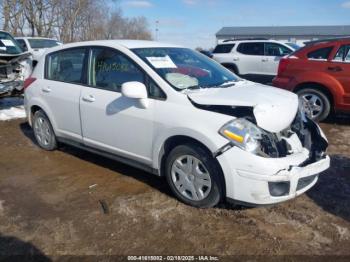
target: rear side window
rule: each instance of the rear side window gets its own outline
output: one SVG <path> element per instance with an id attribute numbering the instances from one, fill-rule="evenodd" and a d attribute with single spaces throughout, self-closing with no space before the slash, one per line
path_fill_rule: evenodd
<path id="1" fill-rule="evenodd" d="M 84 63 L 86 55 L 86 49 L 72 49 L 70 50 L 65 50 L 53 53 L 48 55 L 46 64 L 47 68 L 46 70 L 47 74 L 47 79 L 52 80 L 64 82 L 75 83 L 83 83 L 83 73 Z"/>
<path id="2" fill-rule="evenodd" d="M 215 49 L 214 48 L 213 53 L 230 53 L 234 47 L 236 45 L 234 44 L 220 44 L 222 45 L 217 45 Z"/>
<path id="3" fill-rule="evenodd" d="M 284 56 L 289 54 L 292 53 L 292 50 L 280 44 L 274 43 L 267 43 L 269 42 L 265 43 L 265 56 Z"/>
<path id="4" fill-rule="evenodd" d="M 126 56 L 115 50 L 106 48 L 94 48 L 92 50 L 91 59 L 90 63 L 91 67 L 89 75 L 89 85 L 103 89 L 107 90 L 112 91 L 120 92 L 122 84 L 127 82 L 134 81 L 140 82 L 144 83 L 144 73 L 128 58 Z"/>
<path id="5" fill-rule="evenodd" d="M 308 53 L 307 56 L 310 59 L 323 60 L 327 60 L 329 56 L 333 49 L 333 46 L 329 47 L 327 47 L 318 49 Z"/>
<path id="6" fill-rule="evenodd" d="M 238 47 L 237 51 L 243 54 L 250 55 L 259 55 L 263 56 L 264 54 L 264 43 L 262 43 L 258 42 L 260 43 L 241 43 Z"/>
<path id="7" fill-rule="evenodd" d="M 350 45 L 344 45 L 342 46 L 341 46 L 333 60 L 335 61 L 344 62 L 350 62 Z"/>

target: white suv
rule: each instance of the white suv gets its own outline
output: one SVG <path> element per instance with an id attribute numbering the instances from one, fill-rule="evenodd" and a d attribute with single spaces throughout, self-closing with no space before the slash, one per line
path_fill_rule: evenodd
<path id="1" fill-rule="evenodd" d="M 226 40 L 222 43 L 217 45 L 213 52 L 213 59 L 232 71 L 236 74 L 241 76 L 247 79 L 259 82 L 272 82 L 273 77 L 277 75 L 279 62 L 282 57 L 288 55 L 294 51 L 292 47 L 284 43 L 273 40 L 262 40 L 258 39 L 254 40 L 246 40 L 242 39 L 240 40 Z"/>
<path id="2" fill-rule="evenodd" d="M 329 167 L 329 158 L 325 153 L 327 141 L 318 125 L 306 118 L 298 108 L 298 97 L 290 92 L 242 80 L 209 58 L 195 51 L 170 44 L 145 41 L 118 41 L 112 40 L 69 44 L 51 49 L 39 62 L 32 75 L 25 83 L 25 106 L 29 123 L 33 128 L 38 145 L 47 150 L 55 150 L 59 142 L 70 144 L 143 169 L 159 176 L 165 176 L 176 197 L 185 203 L 198 207 L 213 207 L 221 200 L 228 199 L 251 204 L 271 204 L 291 199 L 311 188 L 317 182 L 318 174 Z"/>

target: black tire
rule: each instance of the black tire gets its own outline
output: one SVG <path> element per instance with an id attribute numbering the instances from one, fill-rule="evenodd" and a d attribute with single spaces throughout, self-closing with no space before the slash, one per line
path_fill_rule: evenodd
<path id="1" fill-rule="evenodd" d="M 36 111 L 33 117 L 33 128 L 34 136 L 38 145 L 43 149 L 48 151 L 52 151 L 56 149 L 57 147 L 57 142 L 55 134 L 51 124 L 48 118 L 44 112 L 45 111 L 39 110 L 37 111 Z M 41 121 L 45 121 L 45 140 L 44 138 L 40 139 L 41 136 L 42 138 L 42 135 L 40 136 L 39 128 L 37 126 Z"/>
<path id="2" fill-rule="evenodd" d="M 233 65 L 227 65 L 226 68 L 236 75 L 239 76 L 239 73 L 237 67 Z"/>
<path id="3" fill-rule="evenodd" d="M 312 95 L 316 96 L 322 101 L 323 107 L 320 114 L 315 117 L 312 117 L 313 120 L 317 122 L 319 122 L 325 120 L 329 115 L 331 111 L 331 105 L 330 98 L 323 92 L 318 89 L 310 87 L 306 88 L 304 88 L 298 91 L 297 92 L 298 96 L 301 97 L 309 94 Z"/>
<path id="4" fill-rule="evenodd" d="M 200 208 L 208 208 L 216 206 L 220 201 L 224 195 L 224 182 L 223 177 L 220 166 L 210 154 L 200 146 L 193 143 L 189 143 L 191 144 L 180 145 L 174 148 L 169 154 L 166 160 L 165 165 L 165 175 L 168 183 L 172 191 L 177 198 L 184 203 L 188 205 Z M 209 174 L 211 182 L 211 188 L 208 195 L 204 199 L 195 201 L 196 200 L 191 200 L 181 194 L 176 187 L 172 179 L 171 169 L 174 162 L 176 160 L 180 157 L 186 155 L 193 156 L 202 162 Z"/>

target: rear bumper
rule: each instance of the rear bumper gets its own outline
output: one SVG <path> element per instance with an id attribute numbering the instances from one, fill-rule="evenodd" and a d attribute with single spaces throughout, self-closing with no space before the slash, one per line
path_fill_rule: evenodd
<path id="1" fill-rule="evenodd" d="M 292 87 L 290 85 L 291 79 L 289 77 L 285 77 L 277 76 L 272 80 L 273 86 L 284 89 L 291 91 L 292 91 Z"/>

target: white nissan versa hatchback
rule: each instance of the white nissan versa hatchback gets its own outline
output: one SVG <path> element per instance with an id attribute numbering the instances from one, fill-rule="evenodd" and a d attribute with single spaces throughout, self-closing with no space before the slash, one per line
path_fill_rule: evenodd
<path id="1" fill-rule="evenodd" d="M 159 176 L 165 176 L 174 195 L 186 204 L 198 207 L 212 207 L 224 199 L 244 204 L 272 204 L 294 198 L 311 188 L 317 182 L 318 174 L 329 167 L 331 159 L 324 153 L 329 143 L 317 124 L 305 117 L 298 105 L 298 97 L 293 93 L 243 80 L 214 61 L 195 51 L 173 45 L 147 41 L 118 41 L 112 40 L 68 44 L 50 49 L 39 61 L 32 75 L 25 83 L 25 106 L 29 122 L 33 128 L 35 137 L 40 147 L 47 150 L 54 150 L 59 142 L 76 146 L 146 170 Z"/>

